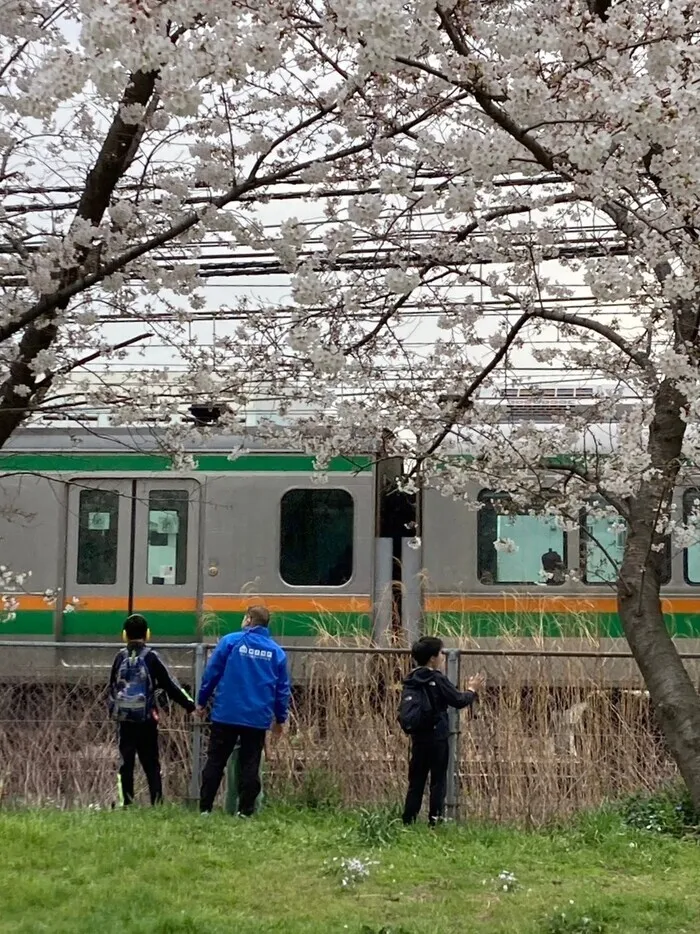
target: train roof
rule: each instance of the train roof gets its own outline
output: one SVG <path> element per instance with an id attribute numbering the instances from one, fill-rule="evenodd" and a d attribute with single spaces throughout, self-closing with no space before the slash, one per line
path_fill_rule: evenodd
<path id="1" fill-rule="evenodd" d="M 81 454 L 171 454 L 177 449 L 193 454 L 204 453 L 220 454 L 255 453 L 301 454 L 313 452 L 313 437 L 305 430 L 309 442 L 304 450 L 300 443 L 289 440 L 295 426 L 238 426 L 210 425 L 202 428 L 195 425 L 130 425 L 116 427 L 63 424 L 29 425 L 14 433 L 2 450 L 2 454 Z M 490 418 L 491 400 L 479 406 L 477 417 L 482 416 L 483 422 L 457 426 L 446 439 L 439 453 L 449 456 L 467 455 L 482 448 L 485 436 L 502 438 L 506 442 L 530 431 L 552 438 L 551 456 L 564 456 L 585 453 L 604 455 L 612 453 L 618 448 L 619 436 L 632 412 L 632 406 L 619 407 L 615 417 L 603 422 L 595 420 L 596 411 L 589 401 L 550 400 L 543 403 L 530 399 L 517 414 L 509 410 L 512 401 L 506 400 Z M 382 446 L 379 437 L 358 437 L 346 455 L 376 457 Z M 396 436 L 407 456 L 411 457 L 410 425 L 406 425 L 407 432 L 399 431 Z M 698 443 L 698 427 L 691 424 L 687 430 L 688 446 Z M 327 437 L 331 428 L 325 428 L 321 426 L 313 433 L 320 442 Z M 574 421 L 579 425 L 579 431 L 567 432 L 565 428 Z M 565 436 L 567 441 L 555 449 L 556 439 Z M 639 435 L 643 444 L 646 439 L 646 429 L 642 428 Z"/>
<path id="2" fill-rule="evenodd" d="M 168 429 L 143 426 L 92 429 L 65 427 L 31 427 L 15 432 L 3 448 L 2 454 L 31 453 L 105 453 L 125 454 L 132 453 L 165 454 L 172 453 L 176 446 L 190 454 L 205 453 L 230 454 L 238 452 L 253 453 L 307 453 L 314 448 L 312 438 L 306 452 L 299 446 L 289 445 L 283 438 L 253 429 L 237 432 L 189 429 L 187 435 L 178 440 Z M 585 450 L 602 454 L 615 451 L 619 430 L 618 424 L 593 424 L 586 426 L 576 442 L 557 454 L 574 454 Z M 452 455 L 467 455 L 483 443 L 484 433 L 478 426 L 461 428 L 446 441 L 443 452 Z M 489 427 L 505 440 L 519 435 L 523 430 L 523 422 L 501 422 Z M 377 441 L 358 439 L 349 454 L 376 455 L 379 446 Z M 556 424 L 550 420 L 534 421 L 529 422 L 534 432 L 551 433 Z M 318 439 L 322 439 L 325 433 L 318 431 Z"/>
<path id="3" fill-rule="evenodd" d="M 127 454 L 131 453 L 166 454 L 171 453 L 175 447 L 173 434 L 166 429 L 140 426 L 92 429 L 86 428 L 28 428 L 14 433 L 1 451 L 6 454 L 30 453 L 34 454 L 47 453 L 112 453 Z M 281 440 L 253 430 L 238 433 L 216 432 L 197 433 L 193 429 L 182 442 L 182 448 L 189 453 L 204 453 L 231 454 L 239 451 L 247 453 L 306 453 L 299 447 L 290 447 Z M 359 444 L 356 453 L 371 453 L 371 445 L 364 446 Z"/>
<path id="4" fill-rule="evenodd" d="M 487 437 L 492 441 L 494 437 L 505 442 L 522 437 L 524 430 L 538 433 L 544 437 L 557 438 L 557 428 L 566 429 L 565 420 L 538 420 L 530 419 L 526 424 L 523 420 L 503 421 L 491 424 L 465 426 L 454 433 L 444 450 L 451 455 L 467 455 L 482 448 Z M 573 439 L 560 449 L 552 446 L 551 455 L 572 455 L 587 452 L 603 455 L 615 452 L 621 427 L 617 423 L 600 424 L 587 424 L 585 429 L 575 433 Z"/>

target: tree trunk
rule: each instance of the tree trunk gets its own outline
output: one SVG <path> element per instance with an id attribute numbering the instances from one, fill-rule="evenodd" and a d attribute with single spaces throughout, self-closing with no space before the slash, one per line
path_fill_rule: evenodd
<path id="1" fill-rule="evenodd" d="M 637 496 L 631 501 L 627 541 L 618 583 L 618 605 L 621 622 L 631 650 L 647 686 L 655 713 L 671 753 L 687 786 L 696 809 L 700 810 L 700 699 L 670 636 L 661 609 L 660 589 L 664 559 L 662 552 L 652 548 L 664 541 L 657 528 L 658 516 L 665 513 L 672 496 L 680 462 L 685 425 L 681 415 L 684 399 L 672 383 L 665 381 L 657 393 L 654 418 L 650 428 L 649 451 L 657 475 L 642 483 Z"/>

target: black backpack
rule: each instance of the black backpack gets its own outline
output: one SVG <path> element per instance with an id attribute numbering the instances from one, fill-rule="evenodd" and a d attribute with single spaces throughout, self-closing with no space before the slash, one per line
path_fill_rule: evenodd
<path id="1" fill-rule="evenodd" d="M 399 705 L 398 721 L 401 728 L 405 734 L 410 735 L 429 732 L 433 730 L 437 724 L 438 717 L 428 685 L 431 682 L 426 682 L 425 685 L 408 685 L 404 684 Z"/>

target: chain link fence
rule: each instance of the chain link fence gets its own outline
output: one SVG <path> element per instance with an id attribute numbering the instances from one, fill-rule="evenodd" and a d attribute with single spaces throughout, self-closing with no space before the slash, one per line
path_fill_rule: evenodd
<path id="1" fill-rule="evenodd" d="M 557 655 L 554 668 L 535 655 L 451 651 L 447 660 L 448 673 L 456 683 L 477 670 L 499 671 L 474 712 L 451 713 L 451 757 L 447 807 L 450 817 L 510 820 L 535 825 L 625 794 L 660 786 L 676 773 L 655 725 L 645 691 L 610 686 L 609 658 Z M 401 680 L 409 669 L 408 653 L 396 650 L 291 647 L 289 652 L 295 688 L 289 728 L 280 740 L 269 740 L 265 768 L 265 795 L 311 807 L 373 805 L 400 801 L 405 789 L 408 742 L 396 723 Z M 110 806 L 116 802 L 116 726 L 107 719 L 106 686 L 117 645 L 1 643 L 0 650 L 0 805 Z M 172 704 L 160 708 L 161 758 L 166 798 L 181 802 L 196 800 L 207 729 Z M 158 645 L 161 656 L 181 683 L 194 693 L 206 661 L 207 645 Z M 145 784 L 138 771 L 137 798 L 146 802 Z"/>

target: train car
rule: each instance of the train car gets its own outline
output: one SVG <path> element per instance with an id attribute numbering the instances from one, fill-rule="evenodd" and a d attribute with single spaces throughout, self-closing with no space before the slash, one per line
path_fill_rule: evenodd
<path id="1" fill-rule="evenodd" d="M 194 468 L 176 472 L 156 429 L 84 429 L 32 428 L 18 433 L 0 455 L 0 565 L 14 572 L 33 572 L 21 586 L 4 586 L 0 643 L 49 642 L 52 648 L 0 650 L 0 678 L 21 671 L 77 671 L 86 661 L 85 651 L 63 649 L 65 643 L 115 641 L 127 614 L 140 611 L 150 619 L 157 641 L 176 643 L 210 642 L 239 627 L 246 606 L 259 600 L 273 611 L 273 633 L 287 645 L 338 644 L 408 645 L 421 631 L 436 631 L 451 645 L 483 650 L 583 653 L 579 674 L 601 683 L 641 686 L 633 662 L 600 658 L 600 653 L 627 650 L 616 611 L 613 573 L 599 546 L 582 531 L 566 532 L 545 517 L 505 514 L 499 509 L 500 491 L 471 486 L 470 498 L 483 504 L 479 511 L 428 488 L 415 500 L 395 492 L 401 461 L 380 459 L 371 451 L 333 461 L 321 483 L 309 455 L 280 450 L 253 432 L 241 437 L 206 435 L 190 449 Z M 667 552 L 667 577 L 662 594 L 669 627 L 683 651 L 700 653 L 700 545 L 675 551 L 670 543 Z M 543 677 L 571 683 L 571 659 L 521 658 L 517 672 L 525 681 Z M 621 556 L 625 531 L 584 513 L 580 523 L 610 555 Z M 513 677 L 513 662 L 486 655 L 477 662 L 495 682 Z M 700 492 L 689 486 L 676 492 L 678 514 L 689 510 Z M 496 541 L 512 539 L 516 550 L 498 550 Z M 294 659 L 293 673 L 300 677 L 300 656 Z"/>
<path id="2" fill-rule="evenodd" d="M 79 654 L 61 650 L 61 643 L 117 640 L 125 617 L 135 611 L 148 616 L 157 642 L 215 641 L 221 634 L 238 628 L 246 606 L 259 600 L 273 613 L 273 631 L 287 646 L 316 641 L 322 636 L 340 641 L 360 637 L 368 641 L 375 631 L 383 592 L 391 588 L 392 558 L 377 540 L 377 472 L 369 455 L 331 461 L 324 483 L 317 480 L 311 456 L 278 450 L 256 436 L 205 438 L 191 450 L 195 469 L 175 472 L 154 429 L 73 430 L 36 428 L 19 432 L 0 456 L 0 564 L 13 572 L 33 572 L 19 587 L 5 587 L 1 642 L 31 641 L 56 643 L 56 651 L 27 649 L 24 656 L 2 652 L 6 667 L 28 667 L 32 658 L 41 669 L 78 664 Z"/>

